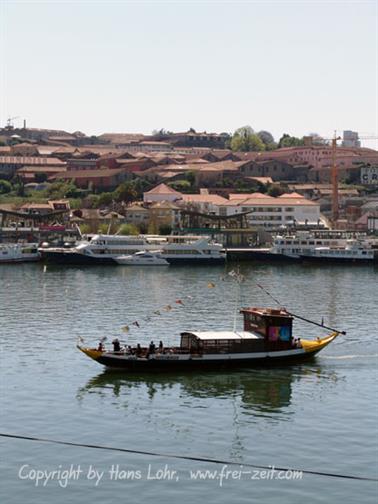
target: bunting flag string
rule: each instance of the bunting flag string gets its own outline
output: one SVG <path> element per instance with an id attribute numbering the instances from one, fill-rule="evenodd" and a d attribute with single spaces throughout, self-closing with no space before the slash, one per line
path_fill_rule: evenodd
<path id="1" fill-rule="evenodd" d="M 153 315 L 157 316 L 161 316 L 165 313 L 171 312 L 176 307 L 187 306 L 183 299 L 178 298 L 172 304 L 168 304 L 159 309 L 153 311 L 152 314 L 141 318 L 139 322 L 137 319 L 130 324 L 125 325 L 121 328 L 123 332 L 127 333 L 130 332 L 131 328 L 130 326 L 134 326 L 141 329 L 141 325 L 140 321 L 148 323 L 152 320 Z M 234 279 L 240 284 L 245 280 L 245 276 L 240 273 L 239 269 L 236 269 L 224 274 L 220 277 L 221 281 L 226 281 L 228 277 Z M 208 289 L 213 289 L 217 287 L 216 282 L 210 281 L 206 284 Z M 188 302 L 193 300 L 193 295 L 186 295 L 184 299 Z"/>

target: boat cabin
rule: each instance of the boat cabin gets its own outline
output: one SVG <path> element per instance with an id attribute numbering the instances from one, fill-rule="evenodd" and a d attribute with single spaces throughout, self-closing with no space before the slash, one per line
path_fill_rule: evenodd
<path id="1" fill-rule="evenodd" d="M 293 349 L 292 326 L 293 317 L 284 310 L 280 310 L 257 308 L 244 308 L 240 311 L 244 317 L 244 331 L 218 331 L 196 332 L 185 332 L 181 333 L 181 350 L 189 351 L 192 354 L 206 354 L 258 352 Z"/>
<path id="2" fill-rule="evenodd" d="M 264 351 L 264 340 L 260 335 L 244 331 L 207 331 L 205 332 L 187 332 L 181 333 L 181 349 L 186 349 L 192 354 L 217 354 L 238 353 L 249 352 Z"/>
<path id="3" fill-rule="evenodd" d="M 265 342 L 265 346 L 267 350 L 284 350 L 292 347 L 293 345 L 292 327 L 293 321 L 293 317 L 284 309 L 276 309 L 251 307 L 252 308 L 244 308 L 240 310 L 244 318 L 244 330 L 256 333 L 262 336 Z"/>

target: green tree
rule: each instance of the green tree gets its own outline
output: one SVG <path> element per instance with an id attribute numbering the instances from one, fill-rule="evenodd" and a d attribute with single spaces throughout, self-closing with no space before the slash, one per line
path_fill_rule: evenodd
<path id="1" fill-rule="evenodd" d="M 111 192 L 105 192 L 98 195 L 97 203 L 97 207 L 107 206 L 111 204 L 113 202 L 114 198 L 114 194 Z"/>
<path id="2" fill-rule="evenodd" d="M 10 182 L 6 180 L 0 180 L 0 194 L 5 194 L 11 192 L 12 188 L 12 186 Z"/>
<path id="3" fill-rule="evenodd" d="M 231 140 L 230 144 L 232 151 L 242 151 L 246 152 L 251 151 L 265 151 L 265 145 L 263 141 L 259 137 L 250 126 L 246 126 L 236 130 Z"/>
<path id="4" fill-rule="evenodd" d="M 174 189 L 178 191 L 189 192 L 191 188 L 191 186 L 190 181 L 182 179 L 184 180 L 179 180 L 169 183 L 168 185 Z"/>
<path id="5" fill-rule="evenodd" d="M 288 135 L 289 134 L 284 133 L 282 137 L 280 139 L 278 144 L 278 148 L 288 147 L 299 146 L 303 146 L 304 142 L 303 138 L 300 138 Z"/>
<path id="6" fill-rule="evenodd" d="M 117 188 L 114 192 L 114 199 L 117 201 L 123 201 L 127 203 L 133 202 L 137 199 L 138 195 L 137 191 L 133 182 L 125 181 L 117 187 Z"/>
<path id="7" fill-rule="evenodd" d="M 187 172 L 186 171 L 185 177 L 186 175 L 186 180 L 189 182 L 192 187 L 195 185 L 195 171 L 191 170 Z"/>
<path id="8" fill-rule="evenodd" d="M 277 197 L 283 194 L 279 186 L 272 184 L 268 186 L 267 192 L 268 196 L 275 197 Z"/>

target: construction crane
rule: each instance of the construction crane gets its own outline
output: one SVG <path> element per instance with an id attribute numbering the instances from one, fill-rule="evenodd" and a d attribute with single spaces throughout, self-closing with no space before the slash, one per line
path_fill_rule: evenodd
<path id="1" fill-rule="evenodd" d="M 339 210 L 338 187 L 338 169 L 336 159 L 337 140 L 339 140 L 342 138 L 336 136 L 336 130 L 334 136 L 332 140 L 332 167 L 331 171 L 332 189 L 332 218 L 333 228 L 337 227 L 337 223 L 339 216 Z"/>
<path id="2" fill-rule="evenodd" d="M 338 176 L 337 153 L 337 141 L 342 139 L 340 136 L 336 136 L 336 132 L 335 130 L 333 138 L 322 138 L 322 140 L 327 141 L 331 141 L 332 153 L 331 179 L 332 187 L 332 225 L 336 229 L 339 216 L 339 204 L 338 181 Z M 378 136 L 359 136 L 358 139 L 361 140 L 377 140 Z"/>

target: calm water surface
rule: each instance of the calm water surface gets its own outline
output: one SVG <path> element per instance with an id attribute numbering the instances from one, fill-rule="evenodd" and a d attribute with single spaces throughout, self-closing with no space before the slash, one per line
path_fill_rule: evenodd
<path id="1" fill-rule="evenodd" d="M 67 268 L 28 264 L 0 266 L 1 398 L 1 432 L 117 447 L 152 452 L 213 458 L 257 465 L 286 467 L 373 477 L 377 476 L 377 452 L 378 270 L 371 267 L 323 267 L 242 265 L 246 279 L 239 294 L 230 276 L 222 279 L 225 269 L 200 267 L 142 268 L 113 267 Z M 292 504 L 307 502 L 374 503 L 377 498 L 377 483 L 306 475 L 300 480 L 252 480 L 246 473 L 238 479 L 195 481 L 189 471 L 222 469 L 217 465 L 141 455 L 0 438 L 1 454 L 0 500 L 4 503 L 101 503 L 115 502 L 192 503 L 200 499 L 210 503 L 278 502 Z M 272 306 L 272 301 L 255 286 L 260 282 L 290 310 L 347 331 L 311 363 L 288 368 L 245 370 L 237 372 L 188 375 L 128 376 L 118 372 L 108 372 L 75 350 L 76 338 L 81 335 L 89 343 L 95 343 L 104 335 L 146 343 L 151 340 L 176 343 L 181 330 L 232 329 L 236 306 Z M 31 469 L 53 471 L 80 467 L 83 472 L 64 489 L 56 479 L 36 488 L 34 479 L 19 479 L 19 469 L 28 464 L 21 476 L 32 475 Z M 150 477 L 168 463 L 168 469 L 177 471 L 178 478 L 158 480 L 146 479 L 150 463 Z M 296 322 L 296 336 L 315 337 L 323 333 L 315 327 Z M 109 471 L 118 464 L 119 470 L 134 471 L 141 479 L 111 479 Z M 105 472 L 98 485 L 87 477 L 90 466 Z M 133 325 L 127 337 L 120 328 L 136 320 L 140 323 L 140 329 Z M 175 308 L 170 311 L 161 310 L 168 303 Z M 184 307 L 174 303 L 182 298 Z"/>

